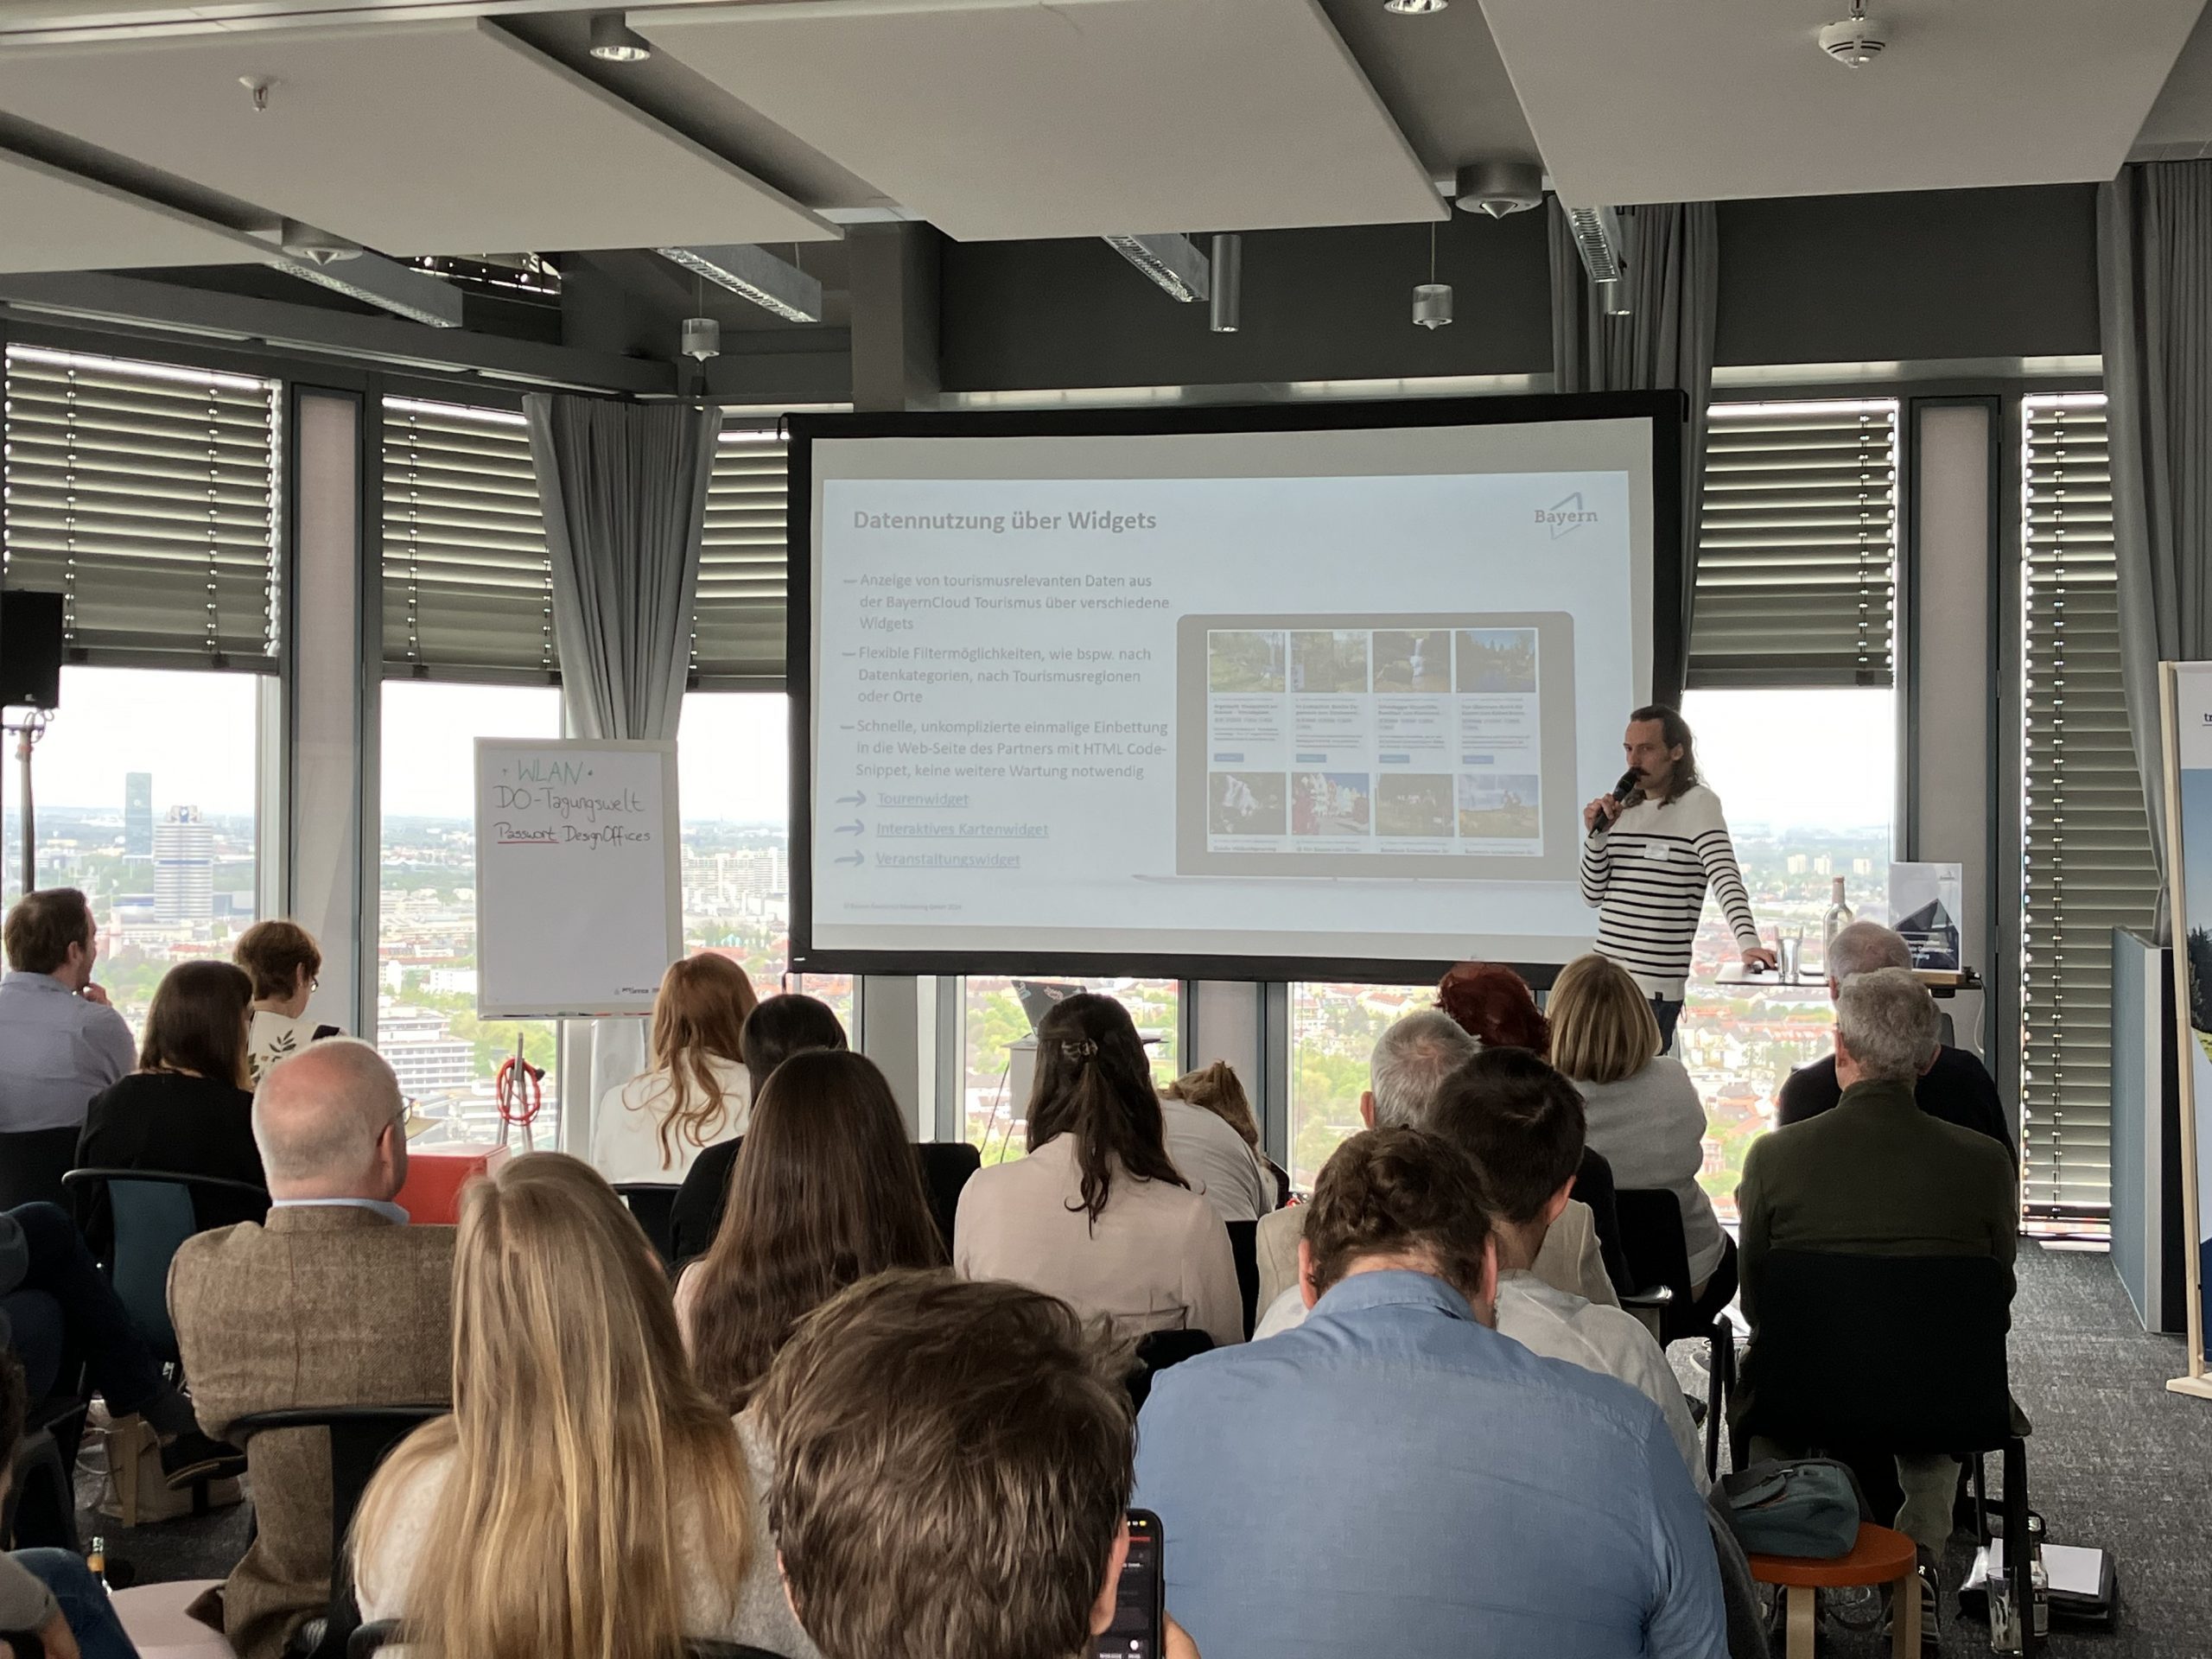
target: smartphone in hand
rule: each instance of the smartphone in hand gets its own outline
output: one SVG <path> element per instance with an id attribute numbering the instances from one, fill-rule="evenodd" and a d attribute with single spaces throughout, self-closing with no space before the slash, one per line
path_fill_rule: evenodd
<path id="1" fill-rule="evenodd" d="M 1148 1510 L 1133 1510 L 1128 1512 L 1130 1545 L 1120 1580 L 1116 1613 L 1111 1624 L 1096 1637 L 1096 1659 L 1162 1659 L 1165 1628 L 1163 1544 L 1159 1517 Z"/>

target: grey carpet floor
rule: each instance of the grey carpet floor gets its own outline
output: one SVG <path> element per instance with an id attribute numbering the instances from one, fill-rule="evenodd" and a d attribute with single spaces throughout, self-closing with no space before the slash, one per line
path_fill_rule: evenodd
<path id="1" fill-rule="evenodd" d="M 2045 1649 L 2052 1659 L 2204 1659 L 2212 1653 L 2212 1402 L 2168 1394 L 2164 1382 L 2187 1369 L 2182 1341 L 2143 1333 L 2103 1254 L 2049 1250 L 2023 1243 L 2012 1349 L 2013 1390 L 2036 1427 L 2029 1454 L 2031 1496 L 2054 1542 L 2097 1545 L 2112 1553 L 2119 1567 L 2121 1609 L 2111 1634 L 2055 1634 Z M 243 1552 L 250 1532 L 249 1505 L 129 1529 L 87 1514 L 79 1518 L 86 1536 L 103 1532 L 111 1554 L 130 1562 L 141 1582 L 222 1576 Z M 1956 1617 L 1953 1591 L 1971 1562 L 1971 1543 L 1955 1538 L 1947 1566 L 1942 1651 L 1962 1659 L 1980 1659 L 1988 1653 L 1986 1629 Z M 1830 1632 L 1821 1649 L 1834 1659 L 1873 1659 L 1890 1651 L 1886 1637 Z M 98 1479 L 85 1478 L 79 1497 L 89 1505 Z M 1675 1345 L 1678 1369 L 1688 1361 L 1688 1344 Z"/>

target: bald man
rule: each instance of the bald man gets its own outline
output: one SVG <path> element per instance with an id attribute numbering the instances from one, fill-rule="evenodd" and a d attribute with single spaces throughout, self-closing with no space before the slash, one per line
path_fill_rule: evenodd
<path id="1" fill-rule="evenodd" d="M 253 1128 L 273 1202 L 266 1221 L 202 1233 L 179 1249 L 168 1282 L 170 1309 L 201 1427 L 218 1433 L 243 1414 L 277 1408 L 448 1402 L 453 1229 L 414 1225 L 394 1200 L 406 1177 L 404 1106 L 391 1068 L 367 1043 L 333 1038 L 280 1062 L 265 1074 L 253 1102 Z M 258 1533 L 218 1596 L 204 1597 L 193 1611 L 224 1631 L 241 1659 L 278 1659 L 294 1630 L 326 1610 L 329 1595 L 331 1516 L 326 1438 L 314 1431 L 257 1435 L 248 1448 Z"/>

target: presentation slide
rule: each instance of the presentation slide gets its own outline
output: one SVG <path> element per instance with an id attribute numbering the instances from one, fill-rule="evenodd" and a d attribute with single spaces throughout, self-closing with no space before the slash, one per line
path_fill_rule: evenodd
<path id="1" fill-rule="evenodd" d="M 943 969 L 949 956 L 1033 970 L 1058 957 L 1249 959 L 1256 973 L 1292 962 L 1566 961 L 1595 930 L 1575 883 L 1582 804 L 1615 782 L 1625 714 L 1649 696 L 1655 632 L 1653 416 L 1277 430 L 957 436 L 838 436 L 836 417 L 803 423 L 811 560 L 804 783 L 811 818 L 793 946 L 810 963 L 858 953 Z"/>

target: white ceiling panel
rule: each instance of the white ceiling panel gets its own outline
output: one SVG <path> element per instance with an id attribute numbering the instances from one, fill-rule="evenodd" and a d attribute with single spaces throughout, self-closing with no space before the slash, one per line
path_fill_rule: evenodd
<path id="1" fill-rule="evenodd" d="M 952 236 L 969 240 L 1413 221 L 1443 217 L 1442 198 L 1314 0 L 798 0 L 795 3 L 631 12 L 632 25 L 729 92 Z"/>
<path id="2" fill-rule="evenodd" d="M 0 110 L 396 256 L 824 239 L 839 232 L 798 204 L 481 20 L 339 28 L 118 42 L 91 48 L 27 48 L 0 55 Z M 268 82 L 267 108 L 257 111 L 246 79 Z"/>
<path id="3" fill-rule="evenodd" d="M 10 152 L 0 151 L 0 274 L 251 263 L 257 257 L 254 245 L 238 233 Z"/>
<path id="4" fill-rule="evenodd" d="M 1567 200 L 1617 203 L 1920 190 L 2107 179 L 2122 164 L 2205 0 L 1873 0 L 1868 10 L 1888 22 L 1889 48 L 1872 64 L 1853 70 L 1827 60 L 1816 45 L 1818 29 L 1849 10 L 1840 0 L 1480 0 L 1551 175 Z"/>

